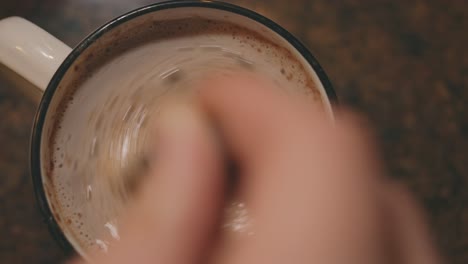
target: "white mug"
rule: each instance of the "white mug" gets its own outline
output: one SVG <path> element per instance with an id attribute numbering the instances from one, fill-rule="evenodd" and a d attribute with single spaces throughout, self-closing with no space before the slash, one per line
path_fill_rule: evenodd
<path id="1" fill-rule="evenodd" d="M 195 15 L 215 19 L 224 20 L 241 25 L 265 35 L 269 38 L 274 38 L 297 56 L 308 70 L 323 99 L 326 108 L 331 111 L 331 104 L 337 100 L 332 87 L 325 73 L 316 60 L 304 46 L 288 32 L 272 21 L 258 14 L 240 7 L 225 3 L 210 1 L 173 1 L 150 5 L 125 14 L 105 24 L 72 49 L 45 31 L 33 24 L 19 17 L 10 17 L 0 21 L 0 62 L 14 71 L 36 86 L 43 94 L 42 99 L 35 118 L 31 143 L 31 169 L 34 186 L 39 207 L 45 218 L 53 235 L 64 249 L 68 250 L 75 249 L 80 255 L 85 256 L 85 252 L 68 229 L 53 200 L 54 190 L 51 186 L 50 171 L 52 165 L 48 164 L 46 157 L 50 151 L 52 127 L 61 103 L 69 97 L 70 93 L 66 87 L 72 82 L 77 69 L 84 67 L 95 59 L 95 55 L 104 50 L 107 46 L 130 33 L 125 31 L 132 28 L 132 24 L 139 23 L 144 20 L 161 20 L 177 17 L 181 18 Z"/>

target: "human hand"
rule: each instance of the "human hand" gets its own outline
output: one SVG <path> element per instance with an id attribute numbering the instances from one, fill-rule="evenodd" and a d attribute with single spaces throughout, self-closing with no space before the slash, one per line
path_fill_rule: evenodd
<path id="1" fill-rule="evenodd" d="M 155 150 L 157 154 L 150 170 L 150 175 L 141 187 L 135 201 L 124 214 L 121 241 L 113 245 L 108 254 L 96 255 L 95 263 L 166 263 L 177 264 L 200 263 L 360 263 L 440 263 L 439 258 L 432 244 L 421 210 L 404 188 L 386 177 L 381 166 L 373 137 L 362 120 L 346 112 L 337 113 L 335 123 L 309 103 L 277 93 L 267 81 L 249 76 L 215 77 L 199 84 L 197 103 L 193 108 L 186 106 L 169 107 L 162 115 L 156 134 Z M 223 158 L 227 152 L 239 167 L 239 183 L 236 192 L 247 205 L 254 235 L 220 233 L 218 228 L 223 209 L 226 177 Z M 210 127 L 214 122 L 222 138 L 222 146 Z"/>

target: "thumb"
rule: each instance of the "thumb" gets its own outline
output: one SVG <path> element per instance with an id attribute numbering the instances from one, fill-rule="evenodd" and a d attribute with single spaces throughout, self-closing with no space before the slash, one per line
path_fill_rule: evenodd
<path id="1" fill-rule="evenodd" d="M 219 147 L 207 122 L 200 111 L 186 105 L 177 104 L 167 107 L 161 113 L 156 131 L 155 154 L 150 160 L 150 172 L 129 210 L 125 213 L 126 217 L 123 221 L 121 240 L 108 256 L 103 257 L 102 263 L 169 263 L 174 264 L 197 263 L 202 259 L 217 225 L 218 216 L 222 205 L 223 184 L 221 155 Z"/>

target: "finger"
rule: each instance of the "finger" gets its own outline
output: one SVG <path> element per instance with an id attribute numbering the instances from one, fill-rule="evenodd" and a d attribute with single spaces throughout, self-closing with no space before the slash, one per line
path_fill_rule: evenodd
<path id="1" fill-rule="evenodd" d="M 297 150 L 292 149 L 279 160 L 270 162 L 278 165 L 274 168 L 268 167 L 259 168 L 257 172 L 267 176 L 270 180 L 256 183 L 247 193 L 253 214 L 258 239 L 252 241 L 252 248 L 260 249 L 260 262 L 266 256 L 269 263 L 285 263 L 287 257 L 296 257 L 294 263 L 302 263 L 301 260 L 315 260 L 321 263 L 379 263 L 382 249 L 379 240 L 380 227 L 376 202 L 379 167 L 372 147 L 369 133 L 354 121 L 339 119 L 335 127 L 317 124 L 310 129 L 308 134 L 303 136 L 301 145 L 297 145 Z M 251 255 L 257 254 L 252 250 Z"/>
<path id="2" fill-rule="evenodd" d="M 290 96 L 286 93 L 281 93 L 279 88 L 272 82 L 257 75 L 255 76 L 246 73 L 229 76 L 215 76 L 205 80 L 198 85 L 201 103 L 204 108 L 218 124 L 222 135 L 228 139 L 226 143 L 233 155 L 244 163 L 255 163 L 267 153 L 270 153 L 277 144 L 270 144 L 280 137 L 284 137 L 284 133 L 296 128 L 300 130 L 300 126 L 304 119 L 326 119 L 321 113 L 317 104 L 312 103 L 306 104 L 297 97 Z M 310 111 L 297 111 L 305 107 Z"/>
<path id="3" fill-rule="evenodd" d="M 406 189 L 402 185 L 391 182 L 385 182 L 382 194 L 383 195 L 384 207 L 388 211 L 385 215 L 385 221 L 389 236 L 393 255 L 392 257 L 396 259 L 394 263 L 420 263 L 435 264 L 442 263 L 441 258 L 433 243 L 427 224 L 424 220 L 425 218 L 421 208 Z"/>
<path id="4" fill-rule="evenodd" d="M 255 235 L 243 241 L 227 241 L 227 259 L 234 259 L 233 263 L 245 261 L 256 263 L 301 263 L 301 259 L 316 260 L 322 263 L 371 263 L 377 259 L 380 244 L 375 243 L 378 231 L 377 210 L 375 203 L 377 176 L 380 172 L 368 131 L 352 118 L 342 117 L 333 125 L 321 112 L 303 101 L 284 96 L 275 91 L 271 83 L 245 76 L 239 76 L 228 81 L 213 79 L 201 88 L 200 94 L 205 108 L 218 121 L 228 146 L 243 167 L 241 178 L 241 189 L 253 219 Z"/>
<path id="5" fill-rule="evenodd" d="M 157 131 L 156 154 L 155 160 L 150 160 L 151 167 L 149 177 L 142 187 L 139 194 L 130 209 L 125 213 L 126 217 L 123 221 L 123 229 L 120 242 L 111 248 L 108 255 L 100 257 L 100 263 L 173 263 L 178 264 L 195 263 L 202 258 L 215 227 L 221 205 L 223 188 L 223 181 L 219 149 L 205 120 L 195 109 L 180 105 L 175 107 L 170 107 L 162 112 Z"/>

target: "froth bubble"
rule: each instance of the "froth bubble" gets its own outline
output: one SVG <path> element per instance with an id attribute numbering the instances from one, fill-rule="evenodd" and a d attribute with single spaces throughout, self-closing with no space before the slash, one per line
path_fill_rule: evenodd
<path id="1" fill-rule="evenodd" d="M 92 198 L 92 186 L 90 185 L 88 185 L 86 189 L 86 198 L 89 202 Z"/>
<path id="2" fill-rule="evenodd" d="M 248 67 L 246 68 L 251 68 L 254 64 L 254 62 L 249 60 L 242 57 L 238 57 L 237 60 L 241 66 Z"/>
<path id="3" fill-rule="evenodd" d="M 97 137 L 94 137 L 92 141 L 91 149 L 90 151 L 90 155 L 91 157 L 95 156 L 96 152 L 97 154 L 98 148 L 98 144 Z"/>
<path id="4" fill-rule="evenodd" d="M 200 48 L 205 51 L 218 51 L 222 50 L 222 47 L 218 45 L 200 45 Z"/>
<path id="5" fill-rule="evenodd" d="M 164 80 L 164 79 L 169 78 L 173 75 L 178 73 L 180 70 L 179 68 L 175 67 L 173 68 L 172 68 L 160 74 L 159 77 Z"/>
<path id="6" fill-rule="evenodd" d="M 232 50 L 227 48 L 222 48 L 221 52 L 222 50 L 222 52 L 236 56 L 241 56 L 241 53 L 237 51 Z"/>
<path id="7" fill-rule="evenodd" d="M 108 251 L 108 249 L 109 243 L 106 241 L 98 239 L 95 240 L 95 241 L 98 246 L 100 250 L 107 253 Z"/>
<path id="8" fill-rule="evenodd" d="M 233 202 L 226 209 L 226 221 L 223 227 L 234 232 L 241 233 L 248 233 L 248 234 L 252 233 L 251 228 L 252 222 L 249 215 L 248 211 L 244 203 L 240 202 Z"/>
<path id="9" fill-rule="evenodd" d="M 107 222 L 104 226 L 106 227 L 113 238 L 117 240 L 120 240 L 120 238 L 119 234 L 118 229 L 115 223 L 111 222 Z"/>
<path id="10" fill-rule="evenodd" d="M 133 104 L 129 106 L 126 111 L 124 115 L 122 120 L 124 121 L 128 121 L 129 118 L 132 114 L 134 110 L 134 106 Z"/>

